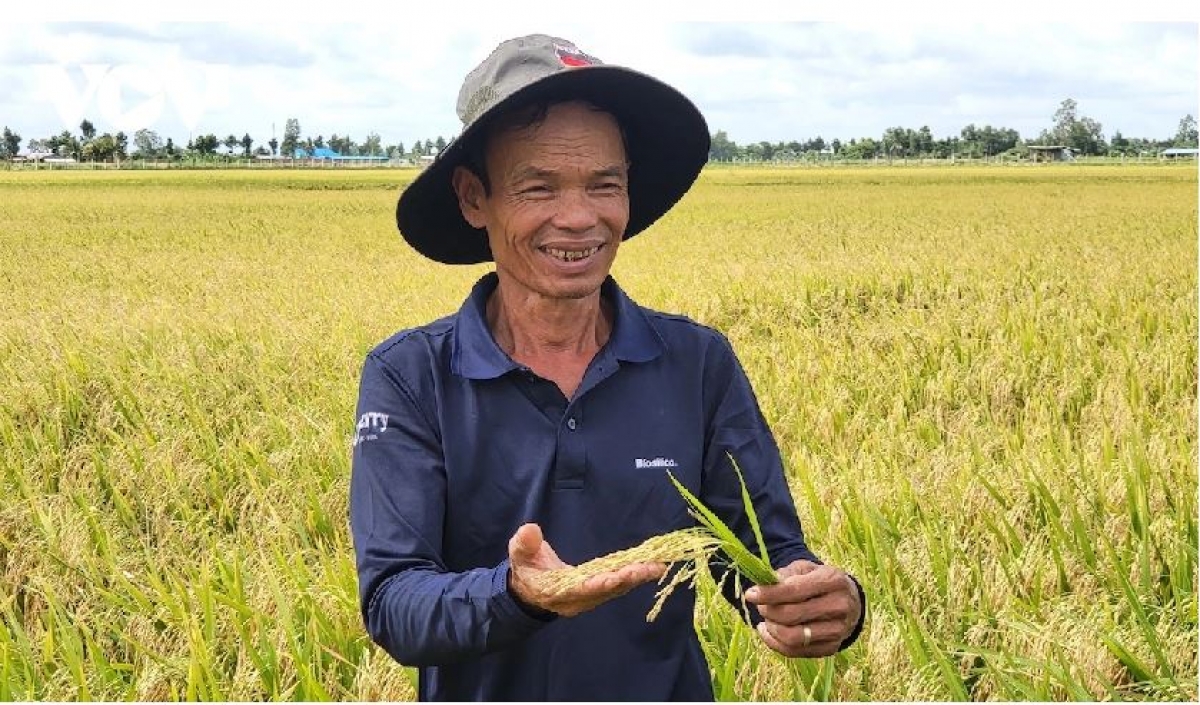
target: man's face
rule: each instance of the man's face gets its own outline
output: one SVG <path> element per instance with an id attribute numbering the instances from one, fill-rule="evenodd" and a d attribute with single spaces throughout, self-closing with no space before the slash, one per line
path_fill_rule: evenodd
<path id="1" fill-rule="evenodd" d="M 551 105 L 543 121 L 529 127 L 502 131 L 491 138 L 484 157 L 492 191 L 485 195 L 478 179 L 461 167 L 454 177 L 465 219 L 475 227 L 485 227 L 500 278 L 526 292 L 550 299 L 579 299 L 596 292 L 610 270 L 629 219 L 627 164 L 621 133 L 614 118 L 581 102 Z"/>

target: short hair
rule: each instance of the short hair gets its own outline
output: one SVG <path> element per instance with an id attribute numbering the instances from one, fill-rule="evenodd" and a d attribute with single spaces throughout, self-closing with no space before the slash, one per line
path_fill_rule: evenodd
<path id="1" fill-rule="evenodd" d="M 464 157 L 462 165 L 479 179 L 486 195 L 491 196 L 491 186 L 487 171 L 486 156 L 488 146 L 497 135 L 512 130 L 521 130 L 538 126 L 543 123 L 551 107 L 568 102 L 581 102 L 594 111 L 612 115 L 617 124 L 624 151 L 628 162 L 629 148 L 628 138 L 621 122 L 613 112 L 584 98 L 566 97 L 544 98 L 519 105 L 497 115 L 491 116 L 478 130 L 473 138 L 463 145 Z"/>

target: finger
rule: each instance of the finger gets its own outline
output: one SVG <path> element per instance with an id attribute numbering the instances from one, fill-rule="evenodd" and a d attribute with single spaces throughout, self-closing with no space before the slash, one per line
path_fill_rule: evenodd
<path id="1" fill-rule="evenodd" d="M 782 582 L 793 575 L 802 575 L 814 571 L 821 565 L 811 561 L 803 560 L 799 560 L 791 563 L 776 571 L 777 578 Z"/>
<path id="2" fill-rule="evenodd" d="M 797 647 L 815 646 L 831 642 L 838 644 L 845 638 L 845 624 L 832 619 L 792 626 L 779 625 L 769 621 L 764 621 L 770 632 L 779 642 Z M 805 644 L 806 633 L 807 628 L 807 644 Z"/>
<path id="3" fill-rule="evenodd" d="M 642 584 L 659 579 L 665 573 L 667 566 L 661 563 L 638 563 L 591 577 L 582 586 L 582 591 L 589 596 L 610 598 L 621 595 Z"/>
<path id="4" fill-rule="evenodd" d="M 757 585 L 746 592 L 746 600 L 756 605 L 798 603 L 827 593 L 847 590 L 847 583 L 841 570 L 827 566 L 820 566 L 807 573 L 790 575 L 775 585 Z"/>
<path id="5" fill-rule="evenodd" d="M 796 603 L 775 604 L 771 603 L 758 605 L 759 613 L 766 619 L 779 624 L 790 626 L 806 622 L 829 620 L 837 620 L 846 621 L 852 609 L 851 597 L 847 594 L 842 592 L 831 592 Z"/>
<path id="6" fill-rule="evenodd" d="M 619 571 L 622 575 L 623 579 L 629 580 L 635 584 L 640 584 L 662 578 L 665 574 L 668 568 L 667 564 L 663 563 L 651 563 L 647 562 L 630 565 L 623 568 Z"/>
<path id="7" fill-rule="evenodd" d="M 526 523 L 520 527 L 509 541 L 510 562 L 514 563 L 527 564 L 534 560 L 543 542 L 543 533 L 537 524 Z"/>
<path id="8" fill-rule="evenodd" d="M 836 625 L 826 622 L 797 627 L 785 627 L 764 621 L 757 625 L 758 633 L 768 647 L 789 657 L 822 657 L 836 653 L 843 639 L 830 635 L 830 630 L 836 629 Z M 805 644 L 804 626 L 809 628 L 809 638 Z"/>

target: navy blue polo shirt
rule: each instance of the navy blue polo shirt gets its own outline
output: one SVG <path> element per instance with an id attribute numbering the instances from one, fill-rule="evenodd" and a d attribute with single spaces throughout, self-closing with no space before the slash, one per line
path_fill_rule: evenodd
<path id="1" fill-rule="evenodd" d="M 419 697 L 428 700 L 712 700 L 711 678 L 693 626 L 694 591 L 677 590 L 653 624 L 645 621 L 657 588 L 652 582 L 584 614 L 572 618 L 533 615 L 507 592 L 507 543 L 520 525 L 535 521 L 563 561 L 574 564 L 636 544 L 652 536 L 696 524 L 667 475 L 668 470 L 728 522 L 750 548 L 755 546 L 727 451 L 736 458 L 745 475 L 775 567 L 800 559 L 817 560 L 806 546 L 776 446 L 747 379 L 727 340 L 718 332 L 683 318 L 638 307 L 609 277 L 601 289 L 615 311 L 612 335 L 590 364 L 574 397 L 568 400 L 555 385 L 510 358 L 497 346 L 485 320 L 486 301 L 498 282 L 494 273 L 482 277 L 458 313 L 419 328 L 399 332 L 369 353 L 362 372 L 352 467 L 350 518 L 359 576 L 362 613 L 369 635 L 397 661 L 420 668 Z"/>

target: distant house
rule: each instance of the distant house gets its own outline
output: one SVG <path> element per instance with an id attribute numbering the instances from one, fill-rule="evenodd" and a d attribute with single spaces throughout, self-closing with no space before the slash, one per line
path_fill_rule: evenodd
<path id="1" fill-rule="evenodd" d="M 1197 159 L 1200 155 L 1200 149 L 1194 148 L 1169 148 L 1162 151 L 1160 156 L 1165 159 Z"/>
<path id="2" fill-rule="evenodd" d="M 384 162 L 388 161 L 387 155 L 375 156 L 368 156 L 356 155 L 344 156 L 333 150 L 328 148 L 315 148 L 310 152 L 302 148 L 297 148 L 294 153 L 294 159 L 300 159 L 317 160 L 335 162 L 353 162 L 357 163 L 368 162 Z"/>
<path id="3" fill-rule="evenodd" d="M 314 149 L 310 152 L 302 148 L 296 148 L 294 154 L 294 158 L 299 159 L 336 159 L 342 157 L 339 153 L 331 149 L 320 147 Z"/>
<path id="4" fill-rule="evenodd" d="M 1074 158 L 1072 151 L 1070 147 L 1059 145 L 1028 145 L 1030 162 L 1072 161 Z"/>

